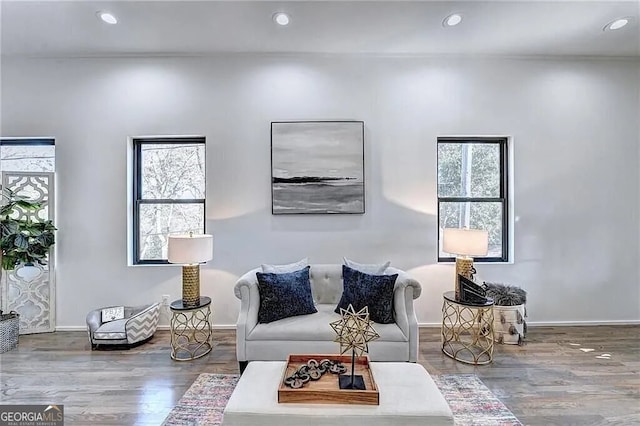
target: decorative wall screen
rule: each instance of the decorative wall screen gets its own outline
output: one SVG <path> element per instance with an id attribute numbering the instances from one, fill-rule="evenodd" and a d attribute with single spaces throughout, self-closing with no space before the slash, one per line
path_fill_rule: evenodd
<path id="1" fill-rule="evenodd" d="M 54 269 L 55 261 L 52 249 L 48 258 L 47 265 L 36 268 L 17 268 L 13 270 L 2 270 L 0 298 L 0 305 L 4 311 L 17 311 L 20 315 L 20 334 L 26 334 L 55 331 L 55 278 Z M 2 187 L 12 190 L 19 195 L 40 203 L 42 207 L 39 211 L 30 213 L 34 219 L 43 220 L 47 219 L 55 221 L 54 214 L 54 173 L 40 172 L 2 172 Z"/>

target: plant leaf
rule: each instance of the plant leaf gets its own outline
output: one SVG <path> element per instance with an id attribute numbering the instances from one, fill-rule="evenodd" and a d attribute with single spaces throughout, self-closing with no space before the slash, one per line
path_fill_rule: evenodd
<path id="1" fill-rule="evenodd" d="M 21 233 L 17 234 L 13 245 L 19 249 L 26 250 L 29 248 L 29 244 L 28 237 Z"/>
<path id="2" fill-rule="evenodd" d="M 55 242 L 55 234 L 56 228 L 51 220 L 40 220 L 32 214 L 24 216 L 19 213 L 38 211 L 42 204 L 19 196 L 7 188 L 2 188 L 2 197 L 6 203 L 0 209 L 0 247 L 2 251 L 2 259 L 1 264 L 3 269 L 13 269 L 16 265 L 24 263 L 38 263 L 44 265 L 50 248 Z"/>

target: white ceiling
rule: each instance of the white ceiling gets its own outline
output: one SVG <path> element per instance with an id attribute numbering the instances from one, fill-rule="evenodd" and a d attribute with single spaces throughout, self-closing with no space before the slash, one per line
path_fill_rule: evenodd
<path id="1" fill-rule="evenodd" d="M 416 1 L 180 1 L 16 1 L 2 0 L 1 5 L 1 54 L 6 55 L 54 56 L 174 54 L 181 55 L 233 52 L 414 54 L 419 55 L 541 55 L 640 56 L 640 0 L 612 1 Z M 632 23 L 620 31 L 602 31 L 606 23 L 623 16 L 632 16 Z M 452 12 L 460 12 L 465 19 L 458 27 L 444 28 L 441 21 Z M 107 25 L 96 19 L 97 10 L 109 10 L 119 18 L 118 25 Z M 292 23 L 286 27 L 277 27 L 271 19 L 275 11 L 285 11 L 291 15 Z"/>

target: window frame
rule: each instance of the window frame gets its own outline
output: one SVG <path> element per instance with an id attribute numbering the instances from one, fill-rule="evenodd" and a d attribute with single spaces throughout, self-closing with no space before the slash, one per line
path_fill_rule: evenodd
<path id="1" fill-rule="evenodd" d="M 26 146 L 24 147 L 33 146 L 54 146 L 53 171 L 45 171 L 45 173 L 55 173 L 56 169 L 55 154 L 55 138 L 51 137 L 0 137 L 0 146 Z M 6 171 L 2 169 L 1 164 L 0 166 L 0 171 Z M 0 163 L 1 163 L 2 159 L 0 157 Z"/>
<path id="2" fill-rule="evenodd" d="M 440 204 L 443 202 L 458 202 L 463 203 L 468 202 L 479 203 L 484 202 L 501 203 L 502 207 L 502 256 L 486 257 L 474 257 L 474 262 L 489 263 L 504 263 L 509 262 L 510 255 L 509 248 L 510 238 L 509 215 L 509 157 L 508 152 L 509 146 L 507 137 L 481 136 L 460 137 L 446 136 L 448 137 L 437 137 L 436 152 L 437 171 L 439 171 L 439 159 L 438 148 L 441 143 L 472 144 L 497 144 L 499 147 L 499 154 L 500 184 L 498 197 L 441 197 L 439 193 L 437 172 L 436 173 L 437 215 L 438 239 L 438 262 L 454 262 L 456 257 L 448 256 L 440 256 L 441 229 L 440 228 Z"/>
<path id="3" fill-rule="evenodd" d="M 132 250 L 132 265 L 166 265 L 170 264 L 167 259 L 140 259 L 140 211 L 143 204 L 203 204 L 203 225 L 202 234 L 206 233 L 206 138 L 203 136 L 176 136 L 174 137 L 135 137 L 131 138 L 132 144 L 132 158 L 133 184 L 132 193 L 133 197 Z M 146 145 L 163 143 L 176 145 L 177 144 L 202 144 L 205 149 L 205 197 L 201 199 L 148 199 L 142 198 L 142 147 Z"/>
<path id="4" fill-rule="evenodd" d="M 55 146 L 55 138 L 34 138 L 26 137 L 24 138 L 0 138 L 0 145 L 13 146 Z"/>

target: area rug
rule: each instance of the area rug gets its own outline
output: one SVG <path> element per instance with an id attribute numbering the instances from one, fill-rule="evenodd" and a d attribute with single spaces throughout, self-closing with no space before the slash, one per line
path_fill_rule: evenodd
<path id="1" fill-rule="evenodd" d="M 523 425 L 475 374 L 463 374 L 461 375 L 437 375 L 432 377 L 451 409 L 454 416 L 455 424 L 463 426 L 470 425 L 521 426 Z"/>
<path id="2" fill-rule="evenodd" d="M 473 425 L 484 426 L 522 426 L 518 420 L 496 396 L 488 389 L 476 375 L 470 374 L 463 375 L 449 375 L 431 376 L 442 393 L 452 410 L 454 416 L 455 424 L 461 426 Z M 227 402 L 233 391 L 238 380 L 238 376 L 234 375 L 210 374 L 200 374 L 178 403 L 172 410 L 164 421 L 162 426 L 217 426 L 221 424 L 223 412 Z"/>

